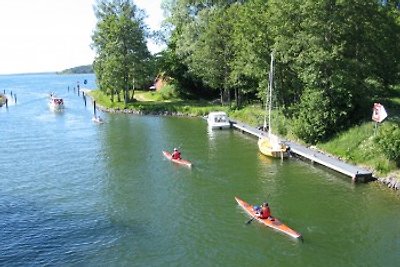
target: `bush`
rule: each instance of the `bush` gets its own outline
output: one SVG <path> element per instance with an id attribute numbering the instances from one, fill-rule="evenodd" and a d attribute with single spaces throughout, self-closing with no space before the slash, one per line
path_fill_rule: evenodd
<path id="1" fill-rule="evenodd" d="M 398 124 L 392 123 L 391 124 L 387 123 L 386 122 L 379 130 L 379 132 L 376 138 L 376 141 L 382 150 L 385 155 L 391 160 L 394 160 L 397 164 L 399 167 L 400 159 L 400 128 Z"/>
<path id="2" fill-rule="evenodd" d="M 325 97 L 323 92 L 314 90 L 308 90 L 303 93 L 299 110 L 297 118 L 295 118 L 294 123 L 294 132 L 299 138 L 308 143 L 314 144 L 318 142 L 325 139 L 333 125 L 332 120 L 332 112 L 331 112 L 329 99 Z"/>
<path id="3" fill-rule="evenodd" d="M 173 84 L 166 84 L 161 88 L 160 93 L 164 101 L 165 100 L 174 99 L 178 98 L 178 92 L 175 85 Z"/>

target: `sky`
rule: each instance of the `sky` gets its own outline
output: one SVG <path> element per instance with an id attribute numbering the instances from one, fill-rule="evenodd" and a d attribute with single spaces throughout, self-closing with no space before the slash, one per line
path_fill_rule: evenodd
<path id="1" fill-rule="evenodd" d="M 95 56 L 94 51 L 90 49 L 91 38 L 96 22 L 93 7 L 95 0 L 0 0 L 0 74 L 6 74 L 59 71 L 78 66 L 91 64 Z M 153 30 L 159 29 L 162 19 L 161 0 L 134 0 L 135 5 L 146 11 L 148 18 L 144 21 Z M 148 43 L 149 50 L 154 53 L 161 49 L 153 43 Z"/>

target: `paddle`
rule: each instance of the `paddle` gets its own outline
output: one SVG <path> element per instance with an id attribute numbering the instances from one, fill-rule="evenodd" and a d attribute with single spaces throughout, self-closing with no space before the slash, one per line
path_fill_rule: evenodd
<path id="1" fill-rule="evenodd" d="M 247 220 L 246 225 L 251 223 L 254 219 L 256 219 L 255 215 L 254 217 L 252 217 L 248 222 Z"/>

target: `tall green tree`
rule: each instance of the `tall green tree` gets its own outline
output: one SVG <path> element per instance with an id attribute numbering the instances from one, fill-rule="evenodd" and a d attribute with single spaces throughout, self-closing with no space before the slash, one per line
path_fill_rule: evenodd
<path id="1" fill-rule="evenodd" d="M 395 46 L 396 40 L 392 31 L 397 31 L 391 19 L 383 14 L 377 1 L 371 0 L 340 1 L 342 0 L 306 1 L 270 0 L 270 11 L 273 15 L 270 20 L 273 27 L 274 48 L 277 52 L 277 58 L 287 66 L 294 75 L 292 84 L 301 86 L 294 91 L 300 96 L 298 103 L 294 103 L 294 116 L 296 120 L 296 132 L 300 137 L 309 142 L 315 143 L 328 137 L 360 119 L 366 104 L 370 101 L 370 96 L 381 88 L 387 88 L 389 84 L 393 84 L 397 65 L 391 59 L 396 53 Z M 317 103 L 307 103 L 312 101 Z"/>
<path id="2" fill-rule="evenodd" d="M 92 46 L 96 52 L 96 56 L 94 64 L 94 68 L 100 89 L 111 95 L 112 101 L 115 92 L 119 96 L 121 91 L 123 92 L 125 104 L 130 100 L 129 91 L 132 90 L 132 99 L 134 92 L 134 86 L 142 84 L 149 78 L 148 76 L 151 57 L 146 44 L 146 28 L 143 21 L 144 14 L 132 1 L 126 0 L 98 0 L 95 7 L 95 13 L 98 21 L 92 38 Z"/>
<path id="3" fill-rule="evenodd" d="M 234 91 L 237 101 L 242 94 L 263 97 L 268 76 L 270 53 L 274 52 L 276 58 L 275 83 L 278 104 L 284 108 L 284 114 L 294 119 L 296 135 L 308 142 L 315 143 L 325 139 L 365 117 L 370 115 L 370 106 L 375 99 L 386 95 L 392 88 L 400 83 L 400 20 L 398 2 L 390 1 L 385 4 L 375 0 L 320 0 L 271 0 L 223 1 L 169 0 L 169 6 L 171 31 L 169 55 L 182 65 L 183 77 L 196 77 L 213 90 Z"/>

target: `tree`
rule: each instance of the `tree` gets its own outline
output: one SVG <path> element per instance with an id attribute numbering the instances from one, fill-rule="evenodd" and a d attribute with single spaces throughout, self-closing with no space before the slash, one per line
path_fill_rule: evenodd
<path id="1" fill-rule="evenodd" d="M 132 99 L 134 92 L 134 86 L 138 84 L 144 84 L 149 78 L 148 74 L 150 70 L 149 65 L 151 58 L 145 40 L 146 29 L 143 22 L 144 14 L 130 0 L 98 0 L 95 10 L 96 16 L 98 20 L 96 26 L 92 39 L 92 46 L 96 53 L 94 68 L 100 89 L 110 95 L 112 100 L 114 93 L 117 93 L 118 99 L 121 91 L 123 92 L 125 104 L 130 100 L 129 95 L 129 90 L 132 89 Z"/>
<path id="2" fill-rule="evenodd" d="M 372 94 L 387 87 L 395 81 L 397 68 L 393 56 L 397 54 L 394 44 L 398 43 L 394 33 L 399 31 L 391 18 L 383 14 L 377 1 L 369 0 L 342 1 L 334 0 L 315 1 L 285 0 L 270 0 L 271 23 L 274 42 L 274 48 L 277 52 L 277 62 L 282 61 L 287 68 L 285 73 L 292 73 L 292 85 L 301 85 L 293 91 L 300 97 L 297 103 L 292 103 L 293 116 L 296 122 L 297 134 L 304 136 L 307 132 L 313 136 L 313 143 L 325 139 L 360 119 L 365 112 L 364 105 L 370 103 Z M 316 101 L 316 97 L 322 101 L 318 113 L 308 109 L 316 104 L 305 102 L 310 101 Z"/>

